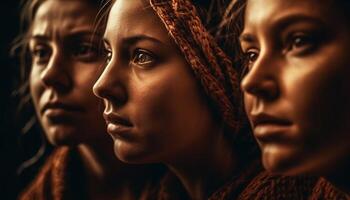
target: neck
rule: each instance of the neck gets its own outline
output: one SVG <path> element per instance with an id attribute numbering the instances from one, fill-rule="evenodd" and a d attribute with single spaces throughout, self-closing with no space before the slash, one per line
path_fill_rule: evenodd
<path id="1" fill-rule="evenodd" d="M 135 199 L 137 194 L 131 190 L 131 185 L 140 181 L 137 179 L 144 180 L 141 176 L 145 176 L 139 173 L 144 171 L 144 170 L 137 170 L 145 167 L 141 166 L 131 165 L 125 164 L 118 160 L 114 154 L 113 149 L 113 144 L 112 143 L 108 145 L 103 145 L 103 147 L 96 147 L 92 145 L 87 144 L 83 144 L 79 145 L 78 150 L 81 156 L 84 169 L 86 173 L 87 187 L 88 195 L 93 199 Z M 111 147 L 107 149 L 106 147 Z"/>
<path id="2" fill-rule="evenodd" d="M 203 146 L 202 150 L 192 154 L 197 150 L 191 149 L 191 153 L 188 157 L 188 159 L 183 160 L 174 162 L 174 164 L 167 164 L 170 170 L 174 172 L 176 176 L 180 179 L 183 185 L 191 199 L 206 199 L 217 190 L 227 182 L 232 176 L 234 172 L 237 167 L 237 158 L 233 155 L 231 147 L 224 140 L 224 145 L 223 142 L 214 142 L 209 145 Z"/>

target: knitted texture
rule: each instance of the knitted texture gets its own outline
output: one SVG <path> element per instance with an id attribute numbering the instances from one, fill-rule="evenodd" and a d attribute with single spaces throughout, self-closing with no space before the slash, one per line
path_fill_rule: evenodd
<path id="1" fill-rule="evenodd" d="M 190 65 L 196 77 L 201 84 L 204 90 L 218 108 L 224 120 L 236 134 L 241 126 L 241 113 L 242 115 L 238 76 L 231 61 L 219 47 L 215 40 L 208 32 L 201 21 L 194 5 L 188 0 L 150 0 L 151 5 L 166 27 L 172 37 L 182 52 L 185 58 Z"/>
<path id="2" fill-rule="evenodd" d="M 35 179 L 23 193 L 19 197 L 20 200 L 60 200 L 75 199 L 77 196 L 74 195 L 82 195 L 78 198 L 83 200 L 84 194 L 83 195 L 80 187 L 83 182 L 80 175 L 83 173 L 81 171 L 77 173 L 77 170 L 73 169 L 76 167 L 76 163 L 79 162 L 74 153 L 70 152 L 68 147 L 61 147 L 56 150 L 49 158 Z M 74 181 L 81 181 L 80 186 L 76 186 L 71 182 L 72 178 L 72 174 L 74 174 Z"/>
<path id="3" fill-rule="evenodd" d="M 323 178 L 320 178 L 314 188 L 311 197 L 310 196 L 309 200 L 350 200 L 350 196 L 346 195 L 345 193 L 341 191 L 336 188 L 331 184 Z"/>
<path id="4" fill-rule="evenodd" d="M 309 198 L 312 192 L 312 190 L 317 181 L 317 178 L 304 176 L 298 176 L 294 177 L 290 176 L 286 176 L 272 175 L 265 171 L 256 176 L 240 195 L 238 199 L 241 200 L 305 200 Z"/>
<path id="5" fill-rule="evenodd" d="M 250 182 L 262 169 L 256 162 L 252 162 L 249 166 L 245 166 L 244 170 L 239 172 L 235 172 L 234 175 L 212 194 L 210 196 L 207 200 L 228 200 L 237 199 L 238 196 Z M 188 200 L 191 198 L 187 194 L 180 181 L 173 173 L 167 173 L 163 178 L 160 184 L 160 188 L 159 193 L 157 200 Z"/>

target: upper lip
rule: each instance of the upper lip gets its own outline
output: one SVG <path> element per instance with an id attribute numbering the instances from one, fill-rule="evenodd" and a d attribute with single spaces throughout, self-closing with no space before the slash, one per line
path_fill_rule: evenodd
<path id="1" fill-rule="evenodd" d="M 259 125 L 266 124 L 271 124 L 285 126 L 291 125 L 291 122 L 289 120 L 277 117 L 274 116 L 269 114 L 263 113 L 258 113 L 260 114 L 252 115 L 251 116 L 251 120 L 254 128 Z"/>
<path id="2" fill-rule="evenodd" d="M 254 134 L 256 138 L 261 144 L 274 142 L 285 143 L 289 143 L 292 141 L 286 129 L 284 129 L 293 124 L 292 123 L 292 122 L 286 119 L 278 117 L 276 117 L 273 115 L 268 114 L 264 113 L 260 113 L 256 115 L 251 115 L 251 119 L 254 131 Z M 260 130 L 254 129 L 258 126 L 262 126 L 264 125 L 271 125 L 275 127 L 273 127 L 267 128 L 270 130 L 264 129 L 258 129 Z M 282 132 L 279 131 L 284 131 Z"/>
<path id="3" fill-rule="evenodd" d="M 66 103 L 60 102 L 49 102 L 47 103 L 42 107 L 41 111 L 42 113 L 48 109 L 62 109 L 70 111 L 75 111 L 82 112 L 83 110 L 84 109 L 80 106 Z"/>
<path id="4" fill-rule="evenodd" d="M 120 114 L 112 113 L 108 113 L 104 112 L 103 115 L 104 118 L 107 124 L 109 123 L 116 124 L 124 126 L 128 126 L 128 127 L 132 126 L 131 122 L 125 117 L 121 116 Z"/>

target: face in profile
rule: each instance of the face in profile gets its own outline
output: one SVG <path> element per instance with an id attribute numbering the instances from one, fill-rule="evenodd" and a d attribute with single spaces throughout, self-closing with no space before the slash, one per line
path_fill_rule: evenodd
<path id="1" fill-rule="evenodd" d="M 201 148 L 210 146 L 211 142 L 215 142 L 218 134 L 204 97 L 201 93 L 190 68 L 160 20 L 146 0 L 118 0 L 113 6 L 110 13 L 105 34 L 105 47 L 109 53 L 109 61 L 104 71 L 94 87 L 94 93 L 104 100 L 105 105 L 104 116 L 108 125 L 107 130 L 114 140 L 115 152 L 119 159 L 131 163 L 164 162 L 173 162 L 178 159 L 189 158 Z"/>
<path id="2" fill-rule="evenodd" d="M 97 9 L 83 1 L 64 1 L 48 0 L 41 4 L 37 11 L 32 26 L 29 44 L 30 53 L 32 58 L 32 65 L 30 77 L 30 89 L 37 115 L 46 134 L 49 141 L 54 144 L 58 145 L 63 144 L 73 144 L 90 141 L 94 142 L 105 136 L 105 125 L 102 116 L 98 115 L 100 111 L 99 106 L 99 100 L 93 95 L 92 88 L 93 84 L 101 73 L 104 59 L 99 53 L 98 48 L 100 42 L 97 37 L 92 37 L 94 33 L 94 27 L 93 22 L 97 13 Z"/>
<path id="3" fill-rule="evenodd" d="M 247 58 L 248 71 L 241 84 L 244 91 L 245 108 L 250 120 L 256 138 L 262 150 L 263 164 L 270 171 L 291 174 L 309 173 L 322 174 L 329 173 L 329 169 L 336 168 L 349 157 L 350 147 L 350 59 L 349 55 L 350 47 L 350 30 L 346 21 L 335 9 L 332 1 L 325 0 L 321 2 L 312 0 L 297 1 L 293 0 L 248 0 L 246 10 L 244 31 L 241 36 L 241 46 Z"/>

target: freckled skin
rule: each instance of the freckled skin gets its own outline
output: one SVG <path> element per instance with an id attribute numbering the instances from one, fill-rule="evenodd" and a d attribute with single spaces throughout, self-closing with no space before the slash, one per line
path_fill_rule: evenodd
<path id="1" fill-rule="evenodd" d="M 290 121 L 291 125 L 279 134 L 289 142 L 270 141 L 268 142 L 258 141 L 262 150 L 262 157 L 264 165 L 268 171 L 294 175 L 308 173 L 319 175 L 331 174 L 334 169 L 341 167 L 344 163 L 349 162 L 350 142 L 350 78 L 350 58 L 348 53 L 350 50 L 349 25 L 340 20 L 341 16 L 331 10 L 335 8 L 330 6 L 330 1 L 326 0 L 321 2 L 312 0 L 299 1 L 279 0 L 248 0 L 245 17 L 245 26 L 241 37 L 248 36 L 252 39 L 240 41 L 243 51 L 252 58 L 249 67 L 249 71 L 243 80 L 241 86 L 244 91 L 245 109 L 251 121 L 253 113 L 264 112 Z M 260 130 L 255 129 L 255 134 Z"/>

